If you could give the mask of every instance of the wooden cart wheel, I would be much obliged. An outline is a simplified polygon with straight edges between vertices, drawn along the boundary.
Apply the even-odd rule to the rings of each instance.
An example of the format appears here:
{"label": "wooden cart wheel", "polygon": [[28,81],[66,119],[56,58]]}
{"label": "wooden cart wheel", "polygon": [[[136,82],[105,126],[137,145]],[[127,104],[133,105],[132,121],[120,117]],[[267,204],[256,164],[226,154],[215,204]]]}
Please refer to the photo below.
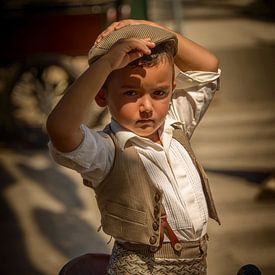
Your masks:
{"label": "wooden cart wheel", "polygon": [[6,97],[7,110],[9,114],[12,132],[14,132],[20,139],[33,144],[46,144],[45,124],[47,116],[57,103],[67,87],[72,83],[76,76],[76,75],[69,63],[69,58],[50,55],[52,56],[37,56],[30,59],[20,65],[7,96]]}

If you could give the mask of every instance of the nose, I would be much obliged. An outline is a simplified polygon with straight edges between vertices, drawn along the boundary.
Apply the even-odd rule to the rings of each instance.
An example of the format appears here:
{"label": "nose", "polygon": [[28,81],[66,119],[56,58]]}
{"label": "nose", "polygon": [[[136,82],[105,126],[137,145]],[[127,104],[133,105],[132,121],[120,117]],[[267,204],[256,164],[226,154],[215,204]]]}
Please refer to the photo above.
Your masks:
{"label": "nose", "polygon": [[140,99],[140,104],[139,108],[140,112],[140,116],[143,118],[148,118],[152,116],[153,111],[152,100],[150,96],[149,95],[145,95],[141,98]]}

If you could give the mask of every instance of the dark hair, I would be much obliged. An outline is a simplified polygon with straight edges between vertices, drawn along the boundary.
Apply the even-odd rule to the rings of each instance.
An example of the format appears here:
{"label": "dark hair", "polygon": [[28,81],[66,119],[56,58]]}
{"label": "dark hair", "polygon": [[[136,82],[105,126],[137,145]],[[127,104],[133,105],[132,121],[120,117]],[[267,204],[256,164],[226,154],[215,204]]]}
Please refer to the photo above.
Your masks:
{"label": "dark hair", "polygon": [[[149,55],[144,55],[141,57],[126,65],[133,68],[138,67],[151,67],[155,66],[161,62],[165,57],[168,58],[169,63],[172,65],[173,75],[173,79],[175,74],[174,69],[174,61],[175,45],[173,41],[167,41],[159,44],[151,50],[151,54]],[[107,77],[107,78],[103,86],[103,88],[107,88],[108,83],[112,73]]]}
{"label": "dark hair", "polygon": [[133,67],[137,66],[148,67],[154,66],[160,62],[164,56],[169,58],[168,59],[171,64],[174,64],[174,53],[175,49],[174,48],[175,46],[173,41],[168,41],[158,45],[154,48],[151,50],[151,54],[149,55],[144,55],[140,58],[130,63],[128,66],[133,66]]}

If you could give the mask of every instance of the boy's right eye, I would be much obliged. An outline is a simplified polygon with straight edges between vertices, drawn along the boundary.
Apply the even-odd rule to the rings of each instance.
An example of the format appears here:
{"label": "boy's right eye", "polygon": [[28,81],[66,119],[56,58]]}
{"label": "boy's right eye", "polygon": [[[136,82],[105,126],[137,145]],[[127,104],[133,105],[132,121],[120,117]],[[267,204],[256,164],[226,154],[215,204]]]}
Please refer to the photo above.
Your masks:
{"label": "boy's right eye", "polygon": [[124,95],[129,96],[136,96],[137,94],[137,92],[133,90],[129,90],[129,91],[124,92]]}

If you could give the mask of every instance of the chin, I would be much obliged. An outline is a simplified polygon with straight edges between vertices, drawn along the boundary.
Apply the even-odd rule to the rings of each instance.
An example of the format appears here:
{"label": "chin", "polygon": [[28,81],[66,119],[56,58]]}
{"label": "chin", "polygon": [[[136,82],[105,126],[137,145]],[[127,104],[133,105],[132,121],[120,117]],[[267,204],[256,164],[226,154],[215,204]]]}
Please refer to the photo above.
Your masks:
{"label": "chin", "polygon": [[157,134],[157,130],[148,132],[147,131],[136,133],[137,135],[141,137],[150,139],[154,141],[159,139],[158,132]]}
{"label": "chin", "polygon": [[150,131],[143,129],[145,130],[141,129],[137,129],[139,130],[133,131],[133,132],[142,137],[147,137],[152,135],[157,131]]}

